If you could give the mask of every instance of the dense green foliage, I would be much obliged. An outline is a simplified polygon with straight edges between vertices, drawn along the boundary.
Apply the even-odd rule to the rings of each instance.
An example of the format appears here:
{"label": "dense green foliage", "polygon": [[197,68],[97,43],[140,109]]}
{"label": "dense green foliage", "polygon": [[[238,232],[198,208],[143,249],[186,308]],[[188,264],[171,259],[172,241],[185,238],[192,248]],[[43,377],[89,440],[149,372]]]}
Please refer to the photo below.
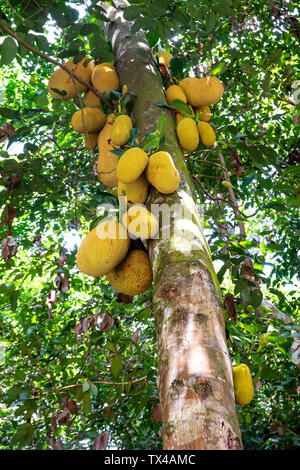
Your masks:
{"label": "dense green foliage", "polygon": [[[4,360],[0,367],[0,449],[92,448],[95,438],[105,431],[110,432],[110,445],[124,449],[161,449],[160,426],[157,412],[155,324],[151,314],[151,291],[126,304],[103,279],[92,279],[79,272],[75,262],[76,244],[93,223],[104,203],[117,204],[116,196],[100,183],[93,170],[96,157],[83,147],[83,138],[71,130],[70,121],[79,101],[57,102],[47,94],[47,81],[54,68],[53,64],[29,51],[0,29],[0,126],[11,124],[16,131],[0,141],[0,173],[1,241],[13,236],[18,251],[9,259],[1,259],[0,297],[1,301],[0,338]],[[204,224],[224,296],[228,346],[233,363],[246,362],[252,370],[256,387],[254,401],[238,409],[245,449],[289,449],[299,447],[299,370],[291,355],[292,344],[299,336],[299,298],[295,288],[299,269],[299,161],[299,102],[295,85],[298,73],[296,60],[300,31],[296,2],[227,0],[222,1],[163,0],[143,2],[135,0],[125,10],[125,19],[134,21],[133,30],[144,29],[152,50],[166,49],[172,53],[171,74],[179,79],[193,72],[197,75],[216,74],[225,85],[224,99],[212,107],[212,123],[217,133],[218,147],[211,149],[201,148],[188,157],[187,161],[204,209]],[[105,12],[92,1],[87,9],[78,1],[34,1],[12,0],[1,5],[0,20],[33,47],[57,60],[89,54],[96,60],[113,61],[111,46],[106,41],[101,21],[105,21]],[[274,317],[261,303],[263,296],[289,317],[289,322]],[[231,183],[226,180],[219,153],[224,156]],[[232,187],[238,204],[238,209],[228,193]],[[246,235],[240,234],[241,227],[245,227]]]}

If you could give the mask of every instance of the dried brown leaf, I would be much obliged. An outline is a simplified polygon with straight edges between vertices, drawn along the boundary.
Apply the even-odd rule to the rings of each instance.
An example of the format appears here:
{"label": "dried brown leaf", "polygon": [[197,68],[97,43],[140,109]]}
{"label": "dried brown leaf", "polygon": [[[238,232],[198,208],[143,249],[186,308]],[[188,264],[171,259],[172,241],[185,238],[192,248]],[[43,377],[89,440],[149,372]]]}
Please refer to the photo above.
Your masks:
{"label": "dried brown leaf", "polygon": [[105,431],[95,439],[93,447],[94,450],[105,450],[108,444],[109,438],[109,432]]}
{"label": "dried brown leaf", "polygon": [[17,247],[15,239],[10,237],[11,238],[2,239],[1,244],[2,250],[1,255],[4,260],[10,260],[17,252]]}
{"label": "dried brown leaf", "polygon": [[225,296],[224,301],[224,307],[228,313],[229,316],[234,323],[236,322],[237,317],[235,307],[234,295],[230,293],[229,293]]}
{"label": "dried brown leaf", "polygon": [[13,126],[14,125],[12,125],[8,123],[4,123],[2,127],[4,132],[9,136],[11,136],[15,135],[15,130]]}
{"label": "dried brown leaf", "polygon": [[162,419],[162,412],[160,403],[156,403],[153,407],[151,416],[158,424]]}
{"label": "dried brown leaf", "polygon": [[126,295],[121,293],[116,293],[116,299],[118,303],[127,304],[132,303],[133,301],[133,296]]}
{"label": "dried brown leaf", "polygon": [[141,329],[140,327],[136,329],[134,333],[132,341],[136,344],[138,343],[139,339],[139,333]]}

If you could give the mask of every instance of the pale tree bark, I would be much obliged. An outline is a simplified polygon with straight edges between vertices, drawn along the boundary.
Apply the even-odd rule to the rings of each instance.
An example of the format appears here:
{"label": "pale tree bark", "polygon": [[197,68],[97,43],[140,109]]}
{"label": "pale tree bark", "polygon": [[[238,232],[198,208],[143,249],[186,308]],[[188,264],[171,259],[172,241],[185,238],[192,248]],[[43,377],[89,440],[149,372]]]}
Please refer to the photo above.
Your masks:
{"label": "pale tree bark", "polygon": [[160,115],[163,111],[167,118],[165,142],[162,149],[170,153],[180,174],[181,183],[177,192],[164,196],[152,187],[148,207],[155,204],[176,205],[170,222],[161,223],[160,235],[171,226],[170,236],[151,241],[149,248],[154,278],[153,302],[156,321],[159,365],[158,370],[158,387],[162,411],[164,449],[200,450],[205,449],[241,449],[242,445],[234,398],[231,363],[226,342],[224,321],[217,278],[212,263],[209,248],[203,234],[201,222],[197,209],[192,181],[176,136],[174,119],[169,111],[156,106],[155,103],[166,103],[160,74],[151,50],[142,31],[130,35],[130,24],[122,19],[122,10],[117,11],[110,7],[106,10],[111,22],[104,25],[108,39],[112,42],[116,68],[122,84],[126,84],[129,91],[138,95],[133,99],[132,115],[134,126],[139,128],[141,136],[156,129]]}

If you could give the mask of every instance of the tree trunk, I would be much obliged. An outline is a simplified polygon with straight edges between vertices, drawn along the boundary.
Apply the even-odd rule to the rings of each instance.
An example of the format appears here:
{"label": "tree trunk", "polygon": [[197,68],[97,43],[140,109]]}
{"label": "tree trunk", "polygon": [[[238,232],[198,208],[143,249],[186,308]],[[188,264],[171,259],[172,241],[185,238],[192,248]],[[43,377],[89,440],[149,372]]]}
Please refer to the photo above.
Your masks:
{"label": "tree trunk", "polygon": [[201,222],[197,209],[192,181],[176,136],[174,119],[169,111],[154,104],[166,103],[160,74],[154,57],[143,32],[139,31],[132,36],[130,32],[131,24],[122,19],[122,10],[117,11],[109,6],[107,13],[112,22],[104,24],[108,38],[112,43],[117,69],[122,85],[126,84],[129,91],[136,93],[132,109],[134,126],[139,128],[140,136],[155,130],[160,116],[163,111],[167,119],[165,141],[162,149],[170,153],[180,174],[181,183],[177,192],[165,196],[152,188],[148,208],[153,204],[175,205],[170,222],[164,221],[160,229],[160,235],[171,226],[170,236],[151,241],[149,246],[154,278],[153,302],[156,321],[159,365],[158,376],[158,386],[162,412],[164,449],[200,450],[205,449],[242,449],[241,436],[235,408],[231,363],[226,342],[224,321],[217,278],[212,263],[209,248],[203,234]]}

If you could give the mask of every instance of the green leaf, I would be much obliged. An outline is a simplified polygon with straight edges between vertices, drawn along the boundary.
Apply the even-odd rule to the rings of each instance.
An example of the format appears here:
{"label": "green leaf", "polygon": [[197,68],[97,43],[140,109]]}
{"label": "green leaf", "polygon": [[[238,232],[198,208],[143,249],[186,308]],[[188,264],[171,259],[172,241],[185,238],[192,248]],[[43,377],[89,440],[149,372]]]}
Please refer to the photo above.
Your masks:
{"label": "green leaf", "polygon": [[115,354],[112,359],[111,364],[111,368],[112,374],[116,380],[119,376],[122,368],[122,359],[120,355],[119,354]]}
{"label": "green leaf", "polygon": [[11,440],[12,445],[18,445],[19,449],[20,448],[24,447],[30,443],[35,433],[35,429],[33,425],[29,423],[26,423],[19,426],[17,431],[14,435]]}
{"label": "green leaf", "polygon": [[90,383],[87,381],[86,381],[82,384],[82,388],[83,392],[87,392],[90,388]]}
{"label": "green leaf", "polygon": [[164,134],[166,122],[166,118],[165,114],[161,114],[161,115],[159,119],[157,129],[160,135],[161,138]]}
{"label": "green leaf", "polygon": [[51,50],[50,46],[46,37],[42,35],[37,35],[35,38],[35,39],[37,46],[38,50],[47,52],[51,51]]}
{"label": "green leaf", "polygon": [[155,150],[159,147],[160,141],[160,136],[155,132],[156,133],[149,134],[146,139],[142,146],[142,147],[144,151]]}
{"label": "green leaf", "polygon": [[90,393],[95,396],[97,396],[98,392],[98,389],[96,385],[92,384],[90,386]]}
{"label": "green leaf", "polygon": [[137,128],[131,128],[130,133],[130,137],[128,143],[128,144],[133,146],[136,145],[135,139],[136,140],[139,134],[139,129]]}
{"label": "green leaf", "polygon": [[18,119],[20,117],[19,112],[19,111],[14,110],[10,108],[0,108],[0,115],[6,118],[11,119]]}
{"label": "green leaf", "polygon": [[185,115],[191,115],[191,108],[185,103],[182,100],[176,99],[172,101],[172,107],[174,108],[182,114]]}
{"label": "green leaf", "polygon": [[16,311],[18,299],[20,294],[20,292],[19,290],[15,290],[10,297],[10,301],[11,307],[13,311]]}
{"label": "green leaf", "polygon": [[139,17],[134,23],[131,28],[131,34],[135,34],[137,32],[142,28],[143,28],[144,24],[143,18],[141,17]]}
{"label": "green leaf", "polygon": [[18,49],[17,43],[15,41],[12,37],[6,37],[0,47],[1,62],[4,66],[5,65],[9,64],[15,57]]}
{"label": "green leaf", "polygon": [[263,299],[263,294],[260,289],[256,289],[251,292],[251,304],[255,309],[259,307],[260,306]]}
{"label": "green leaf", "polygon": [[85,392],[82,398],[82,411],[84,415],[88,415],[90,413],[91,409],[91,397],[89,393],[90,392]]}
{"label": "green leaf", "polygon": [[140,14],[140,9],[138,6],[134,5],[127,7],[124,11],[123,15],[125,20],[132,21],[136,19]]}
{"label": "green leaf", "polygon": [[205,29],[207,33],[208,33],[212,32],[215,27],[216,23],[216,16],[214,12],[210,12],[207,17],[206,20],[205,25]]}
{"label": "green leaf", "polygon": [[154,2],[150,5],[149,10],[153,17],[160,17],[166,14],[166,5],[161,2],[160,0]]}
{"label": "green leaf", "polygon": [[213,76],[217,75],[221,75],[222,74],[226,71],[228,67],[227,66],[224,62],[222,62],[220,63],[210,71],[209,75]]}

